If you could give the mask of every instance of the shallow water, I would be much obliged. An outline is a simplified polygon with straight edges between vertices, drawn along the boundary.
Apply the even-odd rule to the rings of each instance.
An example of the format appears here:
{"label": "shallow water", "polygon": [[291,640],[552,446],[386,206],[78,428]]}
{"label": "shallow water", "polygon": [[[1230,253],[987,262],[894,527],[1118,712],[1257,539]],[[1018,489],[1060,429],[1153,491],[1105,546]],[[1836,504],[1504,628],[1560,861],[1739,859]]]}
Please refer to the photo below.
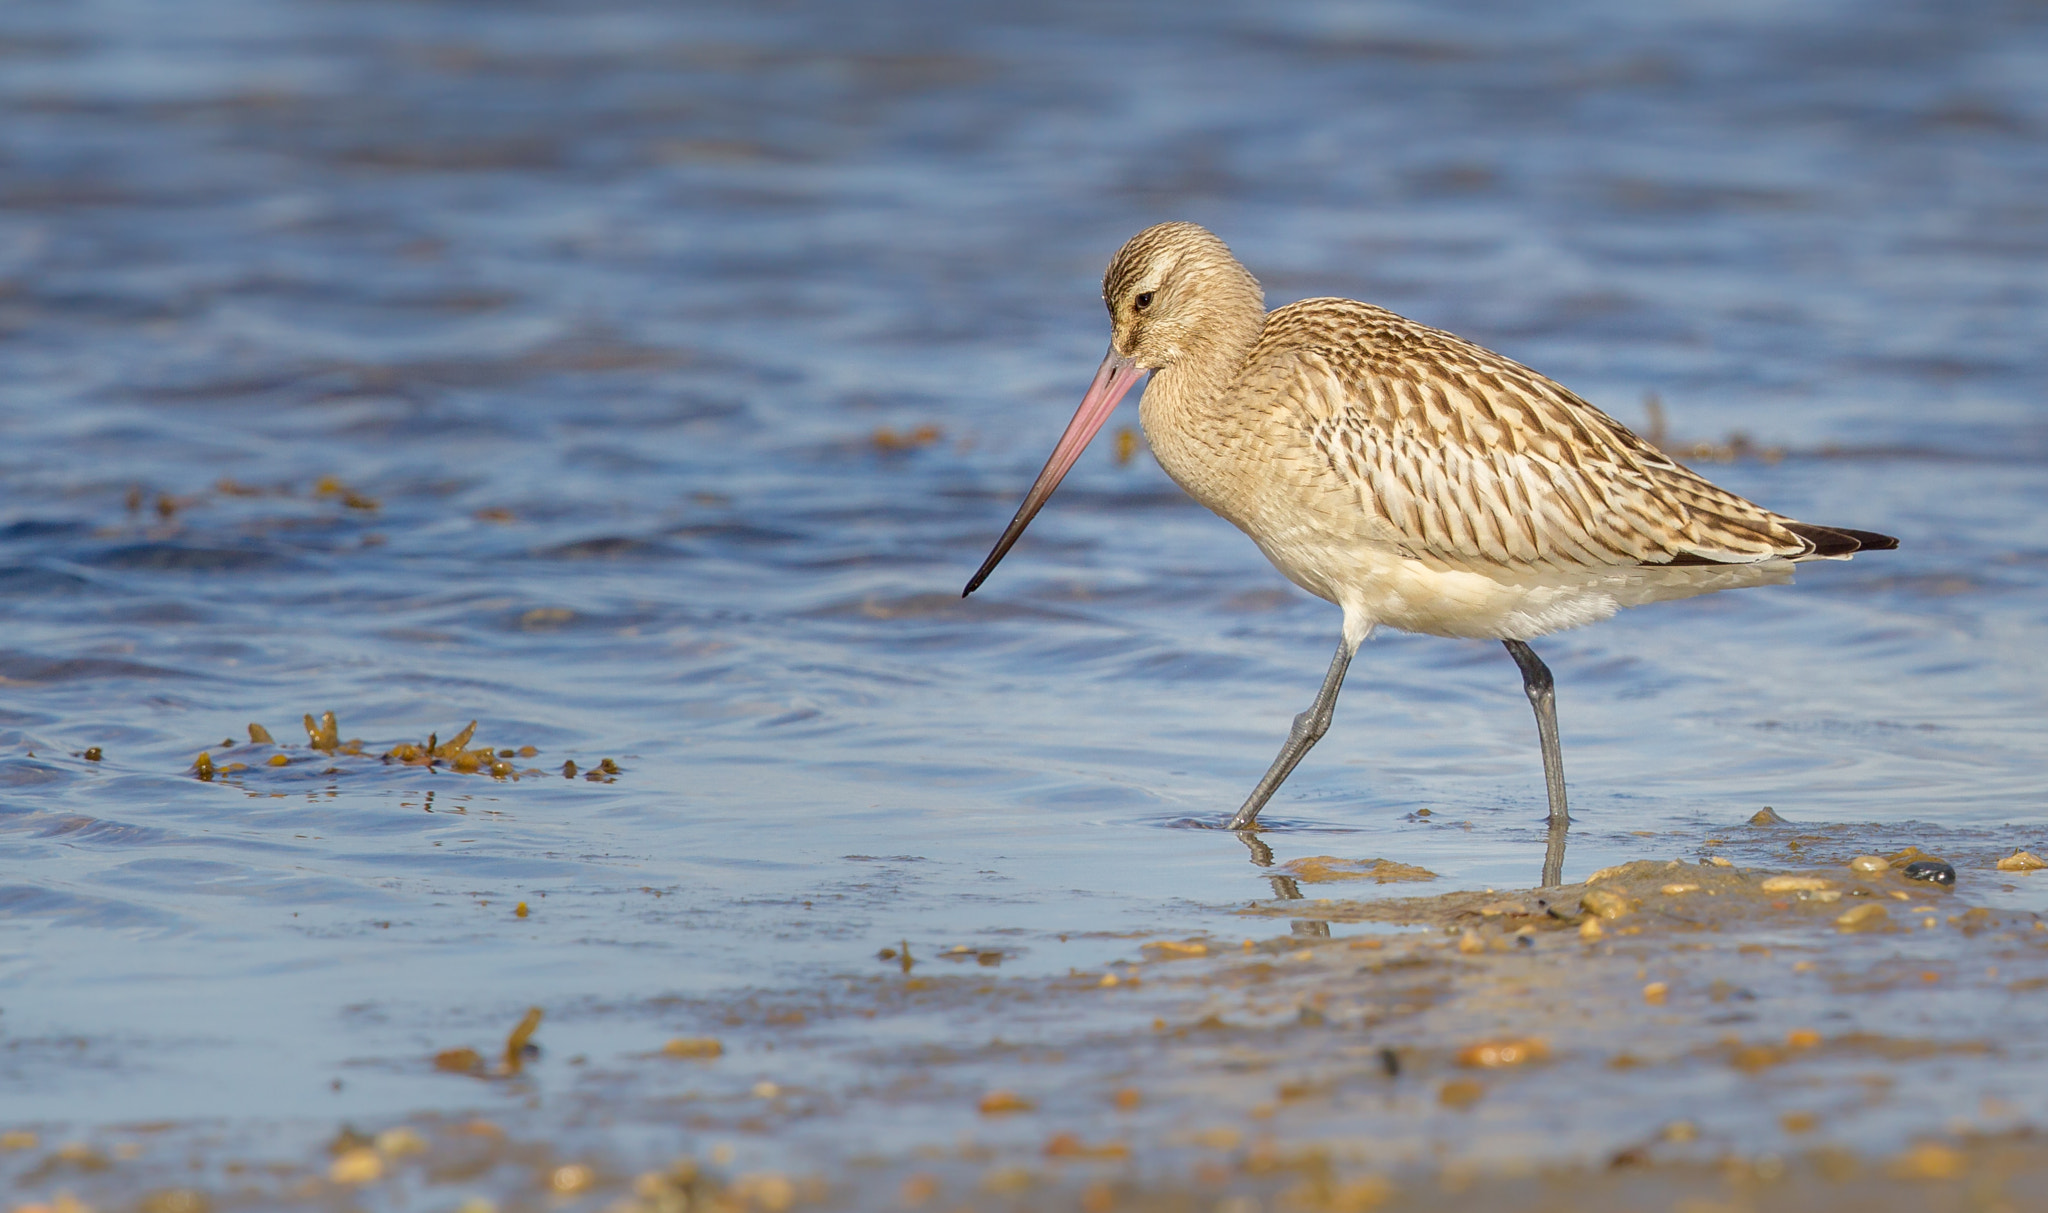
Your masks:
{"label": "shallow water", "polygon": [[[1791,819],[1992,830],[2040,844],[2048,455],[2048,20],[2028,6],[1460,5],[472,5],[206,2],[8,5],[0,24],[0,411],[4,409],[0,809],[10,860],[0,884],[0,1120],[74,1126],[155,1118],[368,1119],[459,1100],[421,1058],[497,1034],[529,1004],[592,1011],[550,1021],[548,1058],[658,1048],[661,1030],[595,1012],[874,971],[879,946],[1002,948],[1004,974],[1100,965],[1158,929],[1243,931],[1228,912],[1275,890],[1230,836],[1170,826],[1232,810],[1314,690],[1338,623],[1139,456],[1094,450],[984,590],[957,598],[1078,398],[1105,340],[1097,276],[1128,233],[1170,216],[1215,227],[1280,301],[1320,294],[1359,296],[1475,338],[1562,380],[1631,425],[1658,396],[1672,438],[1767,449],[1707,469],[1718,482],[1798,517],[1898,534],[1901,551],[1801,571],[1799,584],[1650,609],[1538,645],[1556,672],[1576,823],[1568,879],[1624,858],[1665,857],[1769,804]],[[1463,888],[1530,884],[1541,854],[1541,777],[1526,702],[1499,646],[1382,634],[1359,657],[1333,731],[1268,810],[1277,854],[1390,855]],[[538,748],[517,781],[381,764],[374,755],[475,721],[492,746]],[[314,755],[295,721],[331,709],[367,757]],[[248,770],[196,780],[198,752]],[[255,720],[286,746],[234,748]],[[614,758],[613,782],[556,774]]]}

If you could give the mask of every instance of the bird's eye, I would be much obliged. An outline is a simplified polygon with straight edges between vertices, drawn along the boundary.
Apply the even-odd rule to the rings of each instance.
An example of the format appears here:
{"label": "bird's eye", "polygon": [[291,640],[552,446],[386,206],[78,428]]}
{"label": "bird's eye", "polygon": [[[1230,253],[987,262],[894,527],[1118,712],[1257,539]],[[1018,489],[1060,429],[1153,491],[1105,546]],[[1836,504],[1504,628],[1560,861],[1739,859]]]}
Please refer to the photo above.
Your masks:
{"label": "bird's eye", "polygon": [[1149,291],[1139,293],[1135,298],[1134,303],[1135,310],[1141,311],[1147,308],[1152,301],[1154,292]]}

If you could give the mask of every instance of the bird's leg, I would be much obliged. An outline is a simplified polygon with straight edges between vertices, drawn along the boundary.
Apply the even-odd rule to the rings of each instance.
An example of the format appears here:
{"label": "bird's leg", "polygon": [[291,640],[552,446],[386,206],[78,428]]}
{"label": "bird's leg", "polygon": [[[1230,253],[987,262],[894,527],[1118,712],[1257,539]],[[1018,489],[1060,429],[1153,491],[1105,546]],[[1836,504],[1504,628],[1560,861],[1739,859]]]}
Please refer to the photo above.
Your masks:
{"label": "bird's leg", "polygon": [[1526,692],[1537,718],[1549,808],[1549,835],[1543,873],[1543,886],[1552,888],[1561,882],[1565,832],[1569,823],[1559,735],[1556,722],[1554,680],[1548,667],[1525,642],[1510,639],[1502,642],[1521,670]]}
{"label": "bird's leg", "polygon": [[1561,884],[1569,820],[1558,816],[1549,820],[1541,888],[1555,888]]}
{"label": "bird's leg", "polygon": [[1232,830],[1252,829],[1259,814],[1271,797],[1311,747],[1325,735],[1331,723],[1335,703],[1350,661],[1359,642],[1351,637],[1348,633],[1340,642],[1316,699],[1308,709],[1295,717],[1288,738],[1268,770],[1226,827]]}

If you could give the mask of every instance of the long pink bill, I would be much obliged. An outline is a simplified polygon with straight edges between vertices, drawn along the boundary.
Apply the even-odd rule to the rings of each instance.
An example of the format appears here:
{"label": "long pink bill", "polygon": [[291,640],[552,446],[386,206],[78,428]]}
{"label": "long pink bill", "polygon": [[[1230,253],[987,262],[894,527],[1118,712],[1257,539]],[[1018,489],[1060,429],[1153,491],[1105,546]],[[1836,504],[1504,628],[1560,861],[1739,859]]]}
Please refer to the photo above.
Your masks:
{"label": "long pink bill", "polygon": [[1012,547],[1119,403],[1144,372],[1112,348],[1101,364],[1081,404],[1007,528],[985,561],[963,590],[963,598],[978,588]]}

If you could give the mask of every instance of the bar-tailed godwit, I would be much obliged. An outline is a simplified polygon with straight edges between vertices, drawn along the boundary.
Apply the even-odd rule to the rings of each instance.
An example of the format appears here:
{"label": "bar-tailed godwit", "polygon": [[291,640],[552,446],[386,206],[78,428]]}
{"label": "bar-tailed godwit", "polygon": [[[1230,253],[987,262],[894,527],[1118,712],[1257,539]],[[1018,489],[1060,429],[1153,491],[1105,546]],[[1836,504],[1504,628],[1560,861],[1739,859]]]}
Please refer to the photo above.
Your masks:
{"label": "bar-tailed godwit", "polygon": [[1227,828],[1248,831],[1283,780],[1327,730],[1345,673],[1358,646],[1376,625],[1439,636],[1500,639],[1518,666],[1538,722],[1553,838],[1543,883],[1559,882],[1567,807],[1551,673],[1526,641],[1612,616],[1619,608],[1789,580],[1796,563],[1898,546],[1889,535],[1797,522],[1714,486],[1561,385],[1492,351],[1369,304],[1336,298],[1312,298],[1266,312],[1260,285],[1213,233],[1177,221],[1140,231],[1111,260],[1102,287],[1112,326],[1110,348],[1080,406],[1002,537],[962,593],[972,593],[1003,558],[1128,390],[1149,371],[1139,417],[1160,466],[1195,499],[1245,532],[1287,579],[1343,610],[1343,631],[1320,691]]}

